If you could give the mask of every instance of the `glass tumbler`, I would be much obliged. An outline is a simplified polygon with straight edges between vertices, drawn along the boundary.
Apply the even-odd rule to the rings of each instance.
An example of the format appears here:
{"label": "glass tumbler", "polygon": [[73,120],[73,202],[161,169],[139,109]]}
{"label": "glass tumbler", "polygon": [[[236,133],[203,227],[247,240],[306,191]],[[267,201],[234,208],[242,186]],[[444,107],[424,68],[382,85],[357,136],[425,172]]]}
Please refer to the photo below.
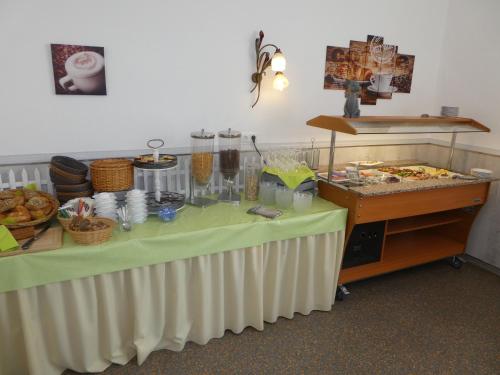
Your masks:
{"label": "glass tumbler", "polygon": [[273,205],[275,202],[275,191],[277,187],[278,186],[274,183],[270,182],[261,182],[259,186],[259,202],[264,205]]}
{"label": "glass tumbler", "polygon": [[260,174],[261,168],[260,163],[248,163],[245,168],[245,199],[249,201],[255,201],[258,199]]}
{"label": "glass tumbler", "polygon": [[307,211],[311,208],[313,195],[311,193],[305,192],[295,192],[293,195],[293,206],[296,212],[302,213]]}
{"label": "glass tumbler", "polygon": [[275,194],[276,206],[277,204],[278,208],[287,209],[291,207],[293,203],[293,197],[294,191],[285,187],[278,186],[276,189]]}

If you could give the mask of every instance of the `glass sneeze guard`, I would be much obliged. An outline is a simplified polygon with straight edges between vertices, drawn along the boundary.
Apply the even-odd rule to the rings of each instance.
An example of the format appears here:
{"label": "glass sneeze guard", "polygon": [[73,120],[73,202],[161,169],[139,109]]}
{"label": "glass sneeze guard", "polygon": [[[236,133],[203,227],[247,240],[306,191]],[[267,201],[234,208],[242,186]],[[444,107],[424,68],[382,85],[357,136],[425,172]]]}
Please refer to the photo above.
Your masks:
{"label": "glass sneeze guard", "polygon": [[328,176],[328,182],[331,183],[331,176],[333,171],[335,147],[336,133],[338,132],[355,135],[362,134],[393,134],[448,133],[453,135],[450,144],[450,151],[447,168],[450,169],[454,152],[456,137],[458,133],[488,132],[491,130],[482,124],[472,119],[459,117],[425,116],[418,117],[400,116],[366,116],[355,118],[347,118],[339,116],[331,116],[321,115],[307,121],[307,125],[326,129],[331,131],[331,138],[329,155]]}

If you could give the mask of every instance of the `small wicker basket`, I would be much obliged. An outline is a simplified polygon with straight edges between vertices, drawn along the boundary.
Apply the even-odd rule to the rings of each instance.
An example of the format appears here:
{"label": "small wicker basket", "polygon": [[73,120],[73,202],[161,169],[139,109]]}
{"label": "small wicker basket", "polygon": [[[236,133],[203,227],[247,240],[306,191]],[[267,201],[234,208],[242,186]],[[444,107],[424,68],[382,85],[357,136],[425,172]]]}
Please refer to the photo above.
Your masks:
{"label": "small wicker basket", "polygon": [[133,165],[131,161],[126,159],[104,159],[95,161],[90,165],[92,184],[95,191],[102,192],[112,192],[126,190],[130,189],[133,185]]}
{"label": "small wicker basket", "polygon": [[57,218],[62,227],[66,230],[69,226],[72,220],[72,216],[71,218],[64,218],[58,215]]}
{"label": "small wicker basket", "polygon": [[109,240],[112,236],[113,229],[116,225],[115,221],[111,219],[103,217],[93,217],[87,219],[91,221],[99,221],[108,224],[107,228],[95,231],[74,231],[68,228],[70,227],[63,227],[70,235],[75,243],[86,245],[93,245],[100,244]]}

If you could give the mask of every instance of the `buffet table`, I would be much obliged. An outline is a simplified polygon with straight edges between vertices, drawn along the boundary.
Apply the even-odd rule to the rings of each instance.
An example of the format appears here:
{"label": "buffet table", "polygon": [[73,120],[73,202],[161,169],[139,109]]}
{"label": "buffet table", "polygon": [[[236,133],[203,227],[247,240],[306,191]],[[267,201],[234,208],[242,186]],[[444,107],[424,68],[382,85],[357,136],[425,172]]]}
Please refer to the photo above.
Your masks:
{"label": "buffet table", "polygon": [[243,202],[238,206],[220,204],[206,208],[186,207],[174,222],[164,223],[154,218],[128,232],[115,231],[112,241],[96,246],[77,246],[66,236],[64,248],[58,250],[0,258],[0,374],[59,374],[68,368],[81,372],[100,372],[113,363],[124,364],[136,355],[140,365],[151,351],[160,349],[181,350],[188,340],[204,345],[212,338],[223,336],[226,329],[239,333],[248,325],[262,331],[265,322],[275,322],[280,315],[291,319],[296,311],[307,315],[313,310],[330,310],[333,303],[342,256],[347,210],[316,197],[308,214],[300,214],[290,211],[273,221],[245,213],[255,203]]}

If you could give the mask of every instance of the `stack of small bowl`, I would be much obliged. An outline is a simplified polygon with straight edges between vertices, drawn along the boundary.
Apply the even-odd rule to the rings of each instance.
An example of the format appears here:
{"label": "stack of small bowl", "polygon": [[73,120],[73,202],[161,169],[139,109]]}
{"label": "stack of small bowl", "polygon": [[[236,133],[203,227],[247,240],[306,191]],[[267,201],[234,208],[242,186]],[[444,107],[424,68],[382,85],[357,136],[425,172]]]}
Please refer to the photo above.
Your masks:
{"label": "stack of small bowl", "polygon": [[126,201],[129,213],[129,216],[132,223],[137,224],[143,223],[146,221],[148,214],[145,191],[134,189],[127,192],[126,197]]}
{"label": "stack of small bowl", "polygon": [[83,197],[92,197],[93,191],[91,182],[86,179],[88,171],[88,167],[84,164],[72,158],[63,156],[55,156],[51,158],[50,169],[50,177],[55,186],[58,200],[62,203],[64,203],[74,198]]}
{"label": "stack of small bowl", "polygon": [[95,210],[98,217],[105,217],[117,221],[117,210],[118,206],[117,205],[116,196],[112,193],[106,192],[102,192],[104,193],[99,193],[93,196],[95,203]]}

